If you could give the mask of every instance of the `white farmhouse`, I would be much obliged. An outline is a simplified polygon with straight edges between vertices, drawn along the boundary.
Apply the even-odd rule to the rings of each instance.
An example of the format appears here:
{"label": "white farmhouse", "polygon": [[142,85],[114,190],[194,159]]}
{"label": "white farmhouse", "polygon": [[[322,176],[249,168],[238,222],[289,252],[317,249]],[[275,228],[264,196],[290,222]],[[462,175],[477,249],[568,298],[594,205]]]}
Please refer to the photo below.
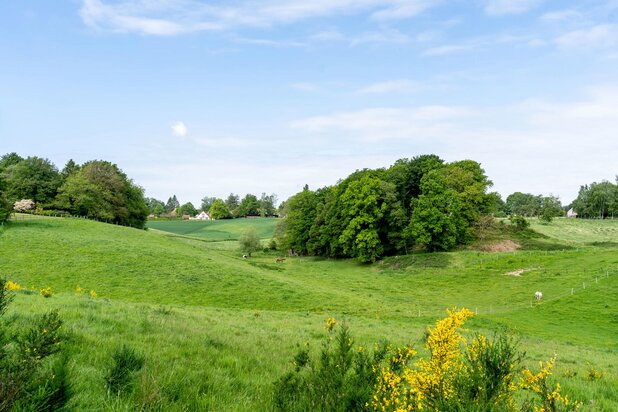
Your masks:
{"label": "white farmhouse", "polygon": [[197,220],[211,220],[211,219],[210,215],[206,212],[203,211],[196,215],[194,219]]}

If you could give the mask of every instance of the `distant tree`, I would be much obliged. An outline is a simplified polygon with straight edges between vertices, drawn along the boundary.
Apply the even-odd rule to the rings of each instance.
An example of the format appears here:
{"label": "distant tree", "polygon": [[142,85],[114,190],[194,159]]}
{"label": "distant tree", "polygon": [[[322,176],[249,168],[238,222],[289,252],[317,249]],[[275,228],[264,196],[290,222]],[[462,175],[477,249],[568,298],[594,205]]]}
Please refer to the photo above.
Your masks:
{"label": "distant tree", "polygon": [[219,199],[215,199],[212,204],[208,212],[211,218],[216,219],[228,219],[232,217],[232,216],[226,204],[223,200]]}
{"label": "distant tree", "polygon": [[205,196],[205,197],[201,199],[201,206],[200,210],[207,212],[209,211],[213,203],[216,199],[216,197],[211,197]]}
{"label": "distant tree", "polygon": [[177,198],[175,194],[171,197],[170,197],[165,205],[165,212],[170,213],[176,209],[180,207],[180,203]]}
{"label": "distant tree", "polygon": [[80,166],[73,161],[73,159],[70,159],[65,165],[65,166],[60,173],[63,181],[65,181],[67,177],[76,172],[80,170]]}
{"label": "distant tree", "polygon": [[255,216],[259,216],[259,209],[260,205],[258,200],[256,196],[251,194],[247,194],[242,200],[239,205],[237,211],[238,209],[237,215],[238,217]]}
{"label": "distant tree", "polygon": [[262,193],[261,197],[259,201],[259,208],[258,208],[260,216],[264,217],[273,216],[276,212],[276,206],[277,198],[276,194],[266,195],[266,193]]}
{"label": "distant tree", "polygon": [[246,253],[249,257],[254,252],[258,251],[262,248],[260,240],[256,232],[252,227],[242,233],[239,239],[239,244],[241,252]]}
{"label": "distant tree", "polygon": [[560,201],[557,197],[553,196],[547,196],[542,198],[541,208],[540,213],[540,219],[546,223],[550,223],[555,217],[559,217],[565,215]]}
{"label": "distant tree", "polygon": [[289,198],[287,202],[289,212],[288,212],[284,220],[278,222],[279,230],[283,227],[283,237],[280,243],[286,249],[290,249],[300,254],[307,254],[310,232],[316,216],[316,208],[318,203],[318,199],[315,193],[306,186],[304,190]]}
{"label": "distant tree", "polygon": [[388,232],[388,217],[393,208],[399,208],[396,193],[396,188],[394,184],[383,181],[376,177],[366,174],[360,179],[350,183],[341,198],[346,225],[339,239],[345,254],[356,258],[362,263],[374,262],[383,255],[386,242],[385,236]]}
{"label": "distant tree", "polygon": [[516,215],[530,217],[538,216],[541,212],[542,200],[542,196],[536,196],[529,193],[515,192],[507,197],[506,202],[506,212],[510,215]]}
{"label": "distant tree", "polygon": [[423,245],[430,251],[448,250],[455,246],[462,235],[461,233],[466,231],[467,225],[462,215],[459,197],[454,189],[449,188],[445,176],[437,171],[431,171],[423,178],[421,186],[421,195],[412,202],[412,217],[410,223],[405,232],[407,237],[415,243]]}
{"label": "distant tree", "polygon": [[5,182],[6,196],[9,201],[14,202],[21,199],[32,199],[38,204],[45,206],[52,204],[56,195],[61,182],[61,178],[56,166],[47,159],[36,157],[29,157],[17,163],[9,166],[4,170],[3,174]]}
{"label": "distant tree", "polygon": [[601,218],[612,217],[618,214],[618,186],[608,181],[603,181],[599,183],[595,182],[589,185],[581,186],[579,192],[578,196],[573,203],[573,207],[580,217],[589,218]]}
{"label": "distant tree", "polygon": [[191,202],[190,202],[183,204],[179,209],[177,215],[181,215],[179,216],[185,215],[194,216],[198,214],[198,211]]}
{"label": "distant tree", "polygon": [[240,203],[239,196],[233,193],[230,193],[227,198],[226,197],[225,203],[228,209],[232,215],[235,215],[235,212],[238,207]]}
{"label": "distant tree", "polygon": [[155,216],[159,216],[164,213],[165,213],[165,203],[162,201],[154,198],[148,197],[145,200],[149,210],[149,213],[155,215]]}
{"label": "distant tree", "polygon": [[57,207],[69,211],[73,214],[107,221],[143,229],[149,210],[143,195],[143,189],[132,182],[116,165],[106,161],[92,161],[86,163],[75,173],[70,175],[60,188],[56,202]]}
{"label": "distant tree", "polygon": [[13,151],[12,153],[8,153],[0,157],[0,174],[10,166],[15,165],[19,163],[25,159],[23,158]]}

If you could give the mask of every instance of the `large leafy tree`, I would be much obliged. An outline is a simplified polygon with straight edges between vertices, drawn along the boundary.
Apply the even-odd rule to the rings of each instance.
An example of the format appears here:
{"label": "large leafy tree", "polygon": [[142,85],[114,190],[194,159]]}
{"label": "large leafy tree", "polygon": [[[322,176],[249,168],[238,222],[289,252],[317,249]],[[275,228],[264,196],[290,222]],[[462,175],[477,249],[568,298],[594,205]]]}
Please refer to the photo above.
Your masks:
{"label": "large leafy tree", "polygon": [[11,155],[10,165],[5,168],[3,174],[5,181],[6,198],[11,202],[23,199],[31,199],[43,206],[47,206],[52,204],[56,195],[61,182],[61,177],[55,165],[47,159],[36,157],[29,157],[14,164],[15,157]]}
{"label": "large leafy tree", "polygon": [[231,192],[225,201],[225,203],[230,213],[235,214],[236,211],[240,203],[239,196]]}
{"label": "large leafy tree", "polygon": [[409,225],[406,230],[406,236],[415,243],[423,245],[430,251],[447,250],[455,246],[467,228],[466,222],[462,215],[462,209],[459,196],[455,190],[449,187],[445,175],[436,171],[428,174],[423,179],[421,187],[422,194],[412,202],[412,217]]}
{"label": "large leafy tree", "polygon": [[256,196],[252,194],[247,194],[241,201],[237,209],[237,217],[255,216],[259,216],[259,210],[260,204]]}
{"label": "large leafy tree", "polygon": [[70,175],[60,189],[57,199],[57,206],[74,214],[134,227],[143,228],[149,211],[143,193],[143,189],[133,183],[116,165],[106,161],[92,161],[83,165],[80,170]]}
{"label": "large leafy tree", "polygon": [[345,220],[345,227],[339,238],[340,243],[342,244],[344,253],[364,263],[375,261],[383,255],[387,239],[385,238],[389,231],[389,218],[391,210],[399,208],[396,196],[396,187],[392,184],[367,174],[359,180],[351,182],[341,197],[341,203],[343,207],[343,213]]}
{"label": "large leafy tree", "polygon": [[618,185],[607,181],[603,181],[599,183],[595,182],[589,185],[581,186],[577,199],[573,203],[573,207],[580,217],[597,218],[604,218],[618,215]]}
{"label": "large leafy tree", "polygon": [[543,200],[541,195],[537,196],[529,193],[515,192],[507,197],[506,202],[506,210],[508,214],[529,217],[538,216],[541,212],[542,204]]}
{"label": "large leafy tree", "polygon": [[221,199],[215,199],[212,204],[209,210],[209,214],[212,219],[228,219],[232,217],[232,216],[225,202]]}
{"label": "large leafy tree", "polygon": [[175,194],[172,197],[168,198],[168,200],[165,205],[165,212],[170,213],[176,209],[180,207],[180,203],[177,198]]}
{"label": "large leafy tree", "polygon": [[309,190],[308,186],[304,186],[304,190],[289,198],[287,202],[287,214],[284,220],[278,223],[284,227],[284,235],[282,241],[283,247],[294,251],[300,254],[308,254],[308,249],[309,235],[316,216],[318,200],[315,192]]}
{"label": "large leafy tree", "polygon": [[179,215],[185,215],[194,216],[198,214],[198,212],[194,205],[190,202],[183,204],[179,209]]}
{"label": "large leafy tree", "polygon": [[261,217],[273,216],[277,211],[276,207],[277,197],[275,193],[268,195],[266,193],[262,193],[259,202],[259,212]]}

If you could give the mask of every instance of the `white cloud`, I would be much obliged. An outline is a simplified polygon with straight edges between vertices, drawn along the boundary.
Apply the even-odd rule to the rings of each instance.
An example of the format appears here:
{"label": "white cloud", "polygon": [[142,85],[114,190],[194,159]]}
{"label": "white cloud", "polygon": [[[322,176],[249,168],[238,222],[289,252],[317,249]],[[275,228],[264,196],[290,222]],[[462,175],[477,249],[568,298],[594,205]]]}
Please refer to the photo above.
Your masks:
{"label": "white cloud", "polygon": [[106,0],[83,0],[80,14],[85,24],[98,29],[122,32],[132,32],[150,35],[173,35],[185,32],[225,30],[243,27],[267,27],[283,24],[289,24],[312,18],[344,14],[368,13],[372,18],[380,20],[409,18],[418,15],[442,0],[267,0],[260,1],[238,0],[216,5],[193,0],[122,0],[112,3]]}
{"label": "white cloud", "polygon": [[538,6],[543,0],[485,0],[485,12],[490,15],[497,15],[517,14],[526,12]]}
{"label": "white cloud", "polygon": [[571,31],[560,36],[556,39],[556,43],[561,47],[566,48],[606,48],[613,47],[618,45],[618,24],[600,24],[588,28]]}
{"label": "white cloud", "polygon": [[578,101],[563,103],[541,100],[529,100],[513,105],[498,107],[474,107],[428,106],[397,108],[384,107],[337,113],[298,120],[291,124],[292,129],[325,142],[332,148],[347,148],[348,152],[340,156],[352,158],[378,152],[383,159],[388,159],[382,167],[399,158],[425,153],[435,153],[449,161],[468,158],[480,161],[495,184],[495,189],[505,195],[518,191],[558,195],[567,203],[574,198],[580,185],[605,178],[610,179],[618,173],[615,159],[618,154],[618,139],[614,138],[618,126],[618,87],[598,87],[587,91],[586,97]]}
{"label": "white cloud", "polygon": [[550,22],[554,22],[561,23],[566,21],[570,21],[583,18],[579,11],[570,9],[560,10],[545,13],[541,17],[542,20]]}
{"label": "white cloud", "polygon": [[357,91],[357,93],[364,94],[376,94],[398,92],[409,92],[415,90],[418,86],[413,82],[409,80],[404,79],[400,80],[396,80],[371,84],[362,88]]}
{"label": "white cloud", "polygon": [[173,136],[178,137],[184,137],[188,134],[188,130],[186,126],[183,122],[179,121],[178,121],[171,126]]}

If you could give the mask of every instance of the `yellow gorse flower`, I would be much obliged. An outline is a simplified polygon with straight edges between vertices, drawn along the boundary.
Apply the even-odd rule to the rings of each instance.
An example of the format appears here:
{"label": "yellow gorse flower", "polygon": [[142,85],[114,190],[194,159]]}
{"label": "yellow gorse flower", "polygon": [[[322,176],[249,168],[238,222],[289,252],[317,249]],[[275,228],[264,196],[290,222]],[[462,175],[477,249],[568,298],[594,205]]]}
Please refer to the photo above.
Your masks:
{"label": "yellow gorse flower", "polygon": [[18,291],[22,289],[21,285],[20,285],[16,282],[14,282],[10,280],[9,280],[5,283],[4,288],[5,290],[14,291]]}
{"label": "yellow gorse flower", "polygon": [[325,324],[325,329],[330,332],[331,331],[333,330],[337,323],[336,319],[332,317],[330,317],[326,319]]}

